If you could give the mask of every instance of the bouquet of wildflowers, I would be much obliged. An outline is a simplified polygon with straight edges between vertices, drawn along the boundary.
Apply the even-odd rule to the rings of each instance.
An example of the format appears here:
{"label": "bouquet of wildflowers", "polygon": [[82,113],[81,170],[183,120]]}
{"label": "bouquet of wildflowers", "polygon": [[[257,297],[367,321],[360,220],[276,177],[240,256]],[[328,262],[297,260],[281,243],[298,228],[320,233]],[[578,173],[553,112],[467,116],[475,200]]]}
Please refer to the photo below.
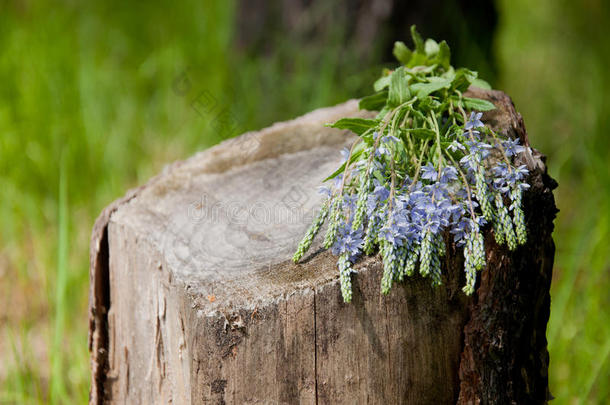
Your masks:
{"label": "bouquet of wildflowers", "polygon": [[511,250],[526,242],[526,229],[521,204],[522,192],[530,186],[525,182],[528,172],[526,167],[513,165],[513,158],[526,149],[518,141],[498,135],[481,121],[482,112],[496,108],[486,100],[466,97],[462,94],[471,84],[488,89],[487,83],[477,78],[477,73],[464,68],[454,69],[450,64],[450,52],[446,42],[423,41],[413,26],[411,30],[415,49],[411,50],[401,42],[395,42],[394,55],[402,65],[392,71],[386,70],[374,85],[375,93],[360,100],[360,108],[379,112],[374,119],[344,118],[329,126],[349,130],[360,136],[349,150],[343,150],[343,164],[326,179],[331,184],[321,189],[327,198],[292,258],[296,263],[301,259],[324,223],[328,222],[323,244],[337,257],[343,299],[350,303],[352,296],[351,274],[353,264],[360,255],[379,252],[383,260],[382,292],[387,295],[394,282],[403,280],[417,271],[434,285],[441,285],[441,256],[445,255],[447,242],[463,247],[466,284],[462,290],[469,295],[474,291],[477,272],[485,267],[486,260],[482,228],[489,224],[498,243],[506,243]]}

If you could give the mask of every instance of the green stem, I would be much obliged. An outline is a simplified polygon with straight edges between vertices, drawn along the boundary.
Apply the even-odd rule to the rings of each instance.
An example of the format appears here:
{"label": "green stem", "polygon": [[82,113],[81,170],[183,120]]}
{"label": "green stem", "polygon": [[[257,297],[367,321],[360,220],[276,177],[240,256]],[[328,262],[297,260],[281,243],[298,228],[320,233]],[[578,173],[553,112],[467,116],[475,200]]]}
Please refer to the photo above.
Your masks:
{"label": "green stem", "polygon": [[411,191],[414,185],[417,181],[418,180],[421,168],[421,162],[422,164],[424,154],[427,148],[427,144],[423,144],[422,148],[414,177],[412,182],[409,188],[409,192]]}
{"label": "green stem", "polygon": [[441,168],[443,165],[444,161],[443,156],[442,158],[443,152],[441,147],[440,134],[440,130],[434,113],[429,114],[431,115],[433,125],[436,136],[437,150],[439,169],[439,178],[440,176]]}
{"label": "green stem", "polygon": [[511,163],[508,159],[506,155],[506,152],[504,148],[497,137],[494,131],[486,126],[486,130],[490,133],[496,142],[496,143],[499,147],[502,153],[502,155],[510,171],[511,170],[512,171]]}
{"label": "green stem", "polygon": [[455,160],[449,153],[445,153],[447,156],[452,162],[461,176],[464,182],[467,192],[468,204],[474,221],[475,216],[473,204],[472,203],[471,192],[467,179],[465,175]]}

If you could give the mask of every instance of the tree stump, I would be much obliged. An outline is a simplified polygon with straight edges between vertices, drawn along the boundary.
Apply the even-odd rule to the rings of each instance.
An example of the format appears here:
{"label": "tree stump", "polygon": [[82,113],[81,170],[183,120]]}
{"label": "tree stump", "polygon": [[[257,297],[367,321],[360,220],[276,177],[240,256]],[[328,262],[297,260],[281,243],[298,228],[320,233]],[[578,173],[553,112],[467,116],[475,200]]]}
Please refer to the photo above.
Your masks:
{"label": "tree stump", "polygon": [[[289,260],[322,199],[315,191],[321,180],[339,165],[340,149],[355,139],[346,132],[322,126],[344,116],[363,116],[354,100],[334,107],[317,110],[298,119],[235,138],[166,168],[161,174],[104,209],[94,226],[91,245],[90,300],[91,403],[295,404],[346,404],[545,403],[549,396],[547,385],[548,355],[545,335],[550,306],[549,292],[554,251],[551,235],[556,210],[552,193],[555,183],[546,173],[543,156],[536,151],[523,157],[531,172],[531,189],[523,195],[529,242],[514,252],[495,244],[493,236],[486,234],[487,266],[480,274],[474,296],[464,296],[463,258],[460,249],[450,247],[443,261],[443,286],[432,288],[428,280],[415,276],[395,286],[387,297],[380,294],[381,260],[377,257],[363,257],[355,266],[353,303],[342,303],[335,258],[316,245],[300,265]],[[485,114],[483,120],[497,131],[528,142],[523,122],[505,93],[470,88],[470,93],[491,100],[498,108]]]}

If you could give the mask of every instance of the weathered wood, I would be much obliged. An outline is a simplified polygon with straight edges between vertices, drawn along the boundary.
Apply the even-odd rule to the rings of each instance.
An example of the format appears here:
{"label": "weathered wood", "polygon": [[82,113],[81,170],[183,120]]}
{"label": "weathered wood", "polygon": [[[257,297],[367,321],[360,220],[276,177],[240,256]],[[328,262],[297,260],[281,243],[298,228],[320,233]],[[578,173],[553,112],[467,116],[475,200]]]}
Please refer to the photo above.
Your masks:
{"label": "weathered wood", "polygon": [[[416,276],[395,287],[388,297],[380,295],[381,261],[376,257],[364,257],[356,266],[353,303],[342,303],[334,257],[317,244],[302,264],[294,265],[289,259],[321,201],[315,187],[339,162],[338,150],[354,140],[347,133],[322,126],[343,116],[361,115],[354,100],[335,107],[318,110],[303,117],[231,140],[169,167],[163,173],[105,209],[94,227],[91,246],[90,349],[92,356],[91,403],[231,403],[240,404],[347,403],[544,403],[547,397],[547,355],[545,333],[549,312],[549,286],[553,259],[552,224],[555,210],[551,191],[553,184],[538,153],[524,157],[532,173],[532,189],[524,195],[530,242],[512,254],[486,237],[488,266],[472,299],[459,291],[464,283],[461,252],[451,247],[443,264],[443,286],[431,289],[429,281]],[[527,140],[523,122],[504,93],[471,89],[499,106],[483,118],[497,130]]]}

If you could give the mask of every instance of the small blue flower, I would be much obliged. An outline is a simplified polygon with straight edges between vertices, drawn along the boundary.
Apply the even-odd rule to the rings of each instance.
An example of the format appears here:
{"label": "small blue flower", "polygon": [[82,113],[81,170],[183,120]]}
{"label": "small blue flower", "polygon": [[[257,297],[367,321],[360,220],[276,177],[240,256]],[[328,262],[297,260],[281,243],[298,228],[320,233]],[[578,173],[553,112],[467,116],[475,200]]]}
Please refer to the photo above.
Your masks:
{"label": "small blue flower", "polygon": [[377,197],[373,194],[369,194],[367,197],[367,216],[371,216],[377,207],[378,205],[378,201]]}
{"label": "small blue flower", "polygon": [[439,200],[446,198],[448,195],[447,185],[446,183],[438,182],[433,183],[433,184],[426,186],[425,190],[430,196],[438,201]]}
{"label": "small blue flower", "polygon": [[506,177],[509,173],[509,170],[507,164],[503,162],[501,162],[492,168],[492,172],[496,178],[502,178]]}
{"label": "small blue flower", "polygon": [[339,189],[341,186],[343,178],[343,174],[338,174],[333,180],[333,186],[335,189]]}
{"label": "small blue flower", "polygon": [[470,222],[465,218],[463,218],[453,226],[450,231],[454,236],[454,242],[457,242],[459,246],[463,245],[466,234],[470,229]]}
{"label": "small blue flower", "polygon": [[480,156],[481,159],[486,159],[489,155],[490,151],[493,147],[489,144],[484,142],[476,141],[478,142],[466,141],[465,143],[468,147],[471,154],[475,154],[479,156]]}
{"label": "small blue flower", "polygon": [[409,237],[409,228],[408,215],[404,212],[394,210],[389,223],[387,224],[380,230],[379,237],[396,246],[402,246]]}
{"label": "small blue flower", "polygon": [[484,125],[480,119],[482,117],[482,113],[478,112],[480,113],[471,112],[471,114],[468,120],[464,126],[465,130],[470,130],[478,128],[484,127]]}
{"label": "small blue flower", "polygon": [[344,195],[343,198],[344,202],[343,206],[347,209],[351,211],[355,211],[356,204],[358,197],[355,193],[350,195]]}
{"label": "small blue flower", "polygon": [[424,179],[429,180],[436,181],[438,174],[437,170],[436,170],[430,162],[426,165],[421,167],[421,178]]}
{"label": "small blue flower", "polygon": [[379,232],[379,238],[387,241],[392,244],[396,244],[397,240],[396,236],[397,236],[394,232],[393,228],[390,226],[383,226]]}
{"label": "small blue flower", "polygon": [[382,138],[381,137],[381,142],[384,143],[395,143],[399,142],[399,139],[392,135],[387,135]]}
{"label": "small blue flower", "polygon": [[483,227],[487,222],[484,217],[478,217],[478,216],[475,218],[470,220],[472,225],[473,229],[475,224],[479,226],[479,227]]}
{"label": "small blue flower", "polygon": [[515,169],[516,177],[517,180],[520,181],[524,179],[529,173],[529,170],[528,170],[526,165],[521,165]]}
{"label": "small blue flower", "polygon": [[448,211],[451,217],[451,222],[454,223],[457,221],[465,214],[466,210],[463,204],[452,204],[448,209]]}
{"label": "small blue flower", "polygon": [[350,255],[350,260],[355,259],[359,255],[363,242],[363,235],[361,229],[355,230],[351,229],[351,224],[342,224],[338,231],[337,239],[332,247],[332,253],[335,255],[340,255],[346,253]]}
{"label": "small blue flower", "polygon": [[448,147],[449,150],[453,152],[455,152],[458,150],[460,150],[464,152],[466,151],[466,148],[462,144],[457,141],[454,140]]}
{"label": "small blue flower", "polygon": [[452,166],[448,166],[444,168],[443,168],[441,172],[440,183],[445,184],[458,179],[458,172],[456,168]]}
{"label": "small blue flower", "polygon": [[461,158],[459,162],[461,166],[465,168],[469,171],[476,171],[477,167],[478,167],[479,157],[475,154],[468,154]]}
{"label": "small blue flower", "polygon": [[527,149],[519,144],[520,142],[518,138],[517,138],[513,140],[507,140],[502,142],[502,145],[504,149],[505,153],[507,157],[511,157],[521,153]]}
{"label": "small blue flower", "polygon": [[505,163],[499,163],[491,169],[494,176],[493,183],[495,189],[502,193],[508,193],[508,191],[518,185],[521,189],[525,189],[529,188],[529,185],[525,183],[521,183],[530,172],[524,164],[516,168],[509,166]]}
{"label": "small blue flower", "polygon": [[388,199],[390,192],[391,191],[384,186],[382,186],[375,178],[374,183],[375,187],[373,193],[377,198],[380,201],[384,201]]}
{"label": "small blue flower", "polygon": [[318,188],[318,192],[319,194],[324,196],[329,197],[331,196],[332,192],[330,188],[326,186],[319,186]]}
{"label": "small blue flower", "polygon": [[480,131],[471,129],[471,130],[463,132],[462,134],[462,138],[469,140],[471,140],[473,137],[475,141],[480,141]]}
{"label": "small blue flower", "polygon": [[384,173],[386,170],[386,163],[381,161],[377,159],[376,158],[373,162],[374,169],[378,170],[379,172]]}

